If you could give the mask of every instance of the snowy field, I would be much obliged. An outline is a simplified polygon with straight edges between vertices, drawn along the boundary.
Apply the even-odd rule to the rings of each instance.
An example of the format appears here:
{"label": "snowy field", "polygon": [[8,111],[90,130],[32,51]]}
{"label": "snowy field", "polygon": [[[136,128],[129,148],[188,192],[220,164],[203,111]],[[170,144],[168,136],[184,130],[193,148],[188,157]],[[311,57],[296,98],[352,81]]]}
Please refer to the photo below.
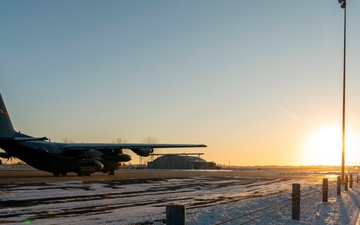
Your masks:
{"label": "snowy field", "polygon": [[[333,173],[321,173],[305,172],[306,179],[291,179],[282,172],[267,170],[262,177],[256,176],[252,177],[232,176],[225,172],[223,176],[217,176],[207,175],[184,178],[156,178],[136,179],[92,180],[44,181],[21,183],[22,182],[0,184],[0,224],[144,224],[164,224],[166,205],[173,204],[182,204],[186,206],[186,216],[187,224],[218,224],[236,217],[242,217],[222,224],[241,224],[251,220],[248,224],[356,224],[358,218],[360,202],[360,183],[354,183],[354,188],[342,193],[341,197],[336,195],[336,185]],[[291,220],[291,191],[292,183],[301,183],[301,215],[300,221]],[[322,177],[329,177],[329,199],[328,203],[322,203]],[[241,216],[264,208],[265,209],[247,216]],[[313,175],[317,179],[310,179]],[[279,176],[266,176],[270,174]]]}

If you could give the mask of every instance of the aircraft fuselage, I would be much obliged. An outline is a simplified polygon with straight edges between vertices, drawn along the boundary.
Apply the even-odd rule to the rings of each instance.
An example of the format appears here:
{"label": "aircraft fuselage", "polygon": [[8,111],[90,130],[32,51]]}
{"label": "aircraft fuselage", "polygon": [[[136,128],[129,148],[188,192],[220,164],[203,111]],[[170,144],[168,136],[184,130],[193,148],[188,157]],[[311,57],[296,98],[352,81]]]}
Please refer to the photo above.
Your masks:
{"label": "aircraft fuselage", "polygon": [[113,176],[118,168],[119,169],[123,162],[131,161],[130,155],[124,154],[122,150],[128,149],[140,156],[148,156],[152,153],[154,148],[182,148],[205,147],[207,145],[197,144],[155,144],[133,143],[64,143],[48,142],[46,137],[42,137],[38,138],[29,136],[15,131],[14,129],[4,102],[0,93],[0,146],[6,153],[0,153],[0,157],[5,158],[16,157],[33,167],[40,170],[51,172],[56,176],[61,175],[65,175],[69,172],[74,172],[80,175],[90,175],[95,172],[108,173]]}
{"label": "aircraft fuselage", "polygon": [[[66,144],[42,141],[25,141],[27,142],[9,143],[7,144],[1,143],[0,147],[10,154],[13,157],[18,158],[33,167],[37,169],[53,173],[55,175],[65,175],[70,172],[74,172],[80,175],[89,175],[95,172],[100,172],[112,174],[122,166],[122,162],[116,161],[110,161],[99,158],[94,159],[79,155],[66,154],[65,148]],[[128,155],[128,159],[123,161],[128,161],[132,159]]]}

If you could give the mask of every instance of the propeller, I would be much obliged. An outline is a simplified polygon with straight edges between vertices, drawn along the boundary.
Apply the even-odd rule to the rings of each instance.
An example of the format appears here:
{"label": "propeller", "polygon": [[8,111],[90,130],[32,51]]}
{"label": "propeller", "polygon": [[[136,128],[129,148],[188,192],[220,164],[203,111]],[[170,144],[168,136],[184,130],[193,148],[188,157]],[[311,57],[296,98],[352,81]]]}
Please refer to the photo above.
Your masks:
{"label": "propeller", "polygon": [[12,156],[8,153],[6,152],[0,152],[0,157],[3,158],[7,159],[8,162],[10,159],[11,164],[13,159],[14,158],[16,158]]}
{"label": "propeller", "polygon": [[144,138],[142,142],[148,144],[155,144],[159,143],[159,140],[155,137],[151,136],[147,136],[149,137]]}
{"label": "propeller", "polygon": [[[117,137],[115,141],[113,141],[113,143],[122,144],[123,143],[127,143],[128,142],[127,139],[121,137]],[[122,154],[127,150],[123,149],[118,152],[116,153],[121,153]]]}
{"label": "propeller", "polygon": [[[159,141],[156,137],[152,136],[147,136],[149,137],[144,138],[142,142],[148,144],[155,144],[159,143]],[[145,163],[145,164],[150,161],[153,161],[153,156],[151,156],[151,154],[155,153],[154,152],[154,148],[151,153],[150,152],[150,158],[145,157],[145,158],[139,155],[139,164],[141,165]],[[157,150],[158,154],[160,150]]]}
{"label": "propeller", "polygon": [[70,138],[63,138],[63,143],[74,143],[74,141]]}
{"label": "propeller", "polygon": [[127,140],[125,138],[119,137],[117,138],[116,139],[115,143],[120,143],[118,144],[123,143],[127,143]]}
{"label": "propeller", "polygon": [[14,157],[10,156],[7,160],[8,162],[10,159],[11,164],[12,162]]}
{"label": "propeller", "polygon": [[[152,136],[147,136],[149,137],[144,138],[142,142],[148,144],[156,144],[160,143],[158,139],[157,138]],[[162,152],[161,151],[160,149],[157,149],[157,152],[158,154]],[[154,153],[153,151],[152,153]]]}

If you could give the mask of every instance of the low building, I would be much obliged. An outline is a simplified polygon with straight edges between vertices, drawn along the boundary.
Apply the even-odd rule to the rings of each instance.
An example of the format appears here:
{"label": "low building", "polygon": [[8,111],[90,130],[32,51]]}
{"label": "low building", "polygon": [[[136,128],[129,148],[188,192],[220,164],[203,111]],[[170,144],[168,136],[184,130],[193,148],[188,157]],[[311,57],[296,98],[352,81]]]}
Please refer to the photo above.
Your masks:
{"label": "low building", "polygon": [[209,163],[203,159],[193,156],[184,155],[168,154],[169,155],[164,155],[158,158],[151,162],[148,162],[148,168],[151,169],[209,169]]}

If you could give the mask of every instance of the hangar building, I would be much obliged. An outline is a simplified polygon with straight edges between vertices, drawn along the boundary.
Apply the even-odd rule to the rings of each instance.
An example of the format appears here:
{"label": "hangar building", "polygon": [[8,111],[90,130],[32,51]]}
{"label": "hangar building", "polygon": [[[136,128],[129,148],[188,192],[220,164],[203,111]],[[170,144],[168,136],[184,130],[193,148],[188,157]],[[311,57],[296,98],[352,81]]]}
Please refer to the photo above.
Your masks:
{"label": "hangar building", "polygon": [[149,163],[148,161],[148,169],[214,169],[211,167],[215,167],[215,163],[209,163],[203,159],[202,159],[198,157],[186,155],[172,154],[166,154]]}

